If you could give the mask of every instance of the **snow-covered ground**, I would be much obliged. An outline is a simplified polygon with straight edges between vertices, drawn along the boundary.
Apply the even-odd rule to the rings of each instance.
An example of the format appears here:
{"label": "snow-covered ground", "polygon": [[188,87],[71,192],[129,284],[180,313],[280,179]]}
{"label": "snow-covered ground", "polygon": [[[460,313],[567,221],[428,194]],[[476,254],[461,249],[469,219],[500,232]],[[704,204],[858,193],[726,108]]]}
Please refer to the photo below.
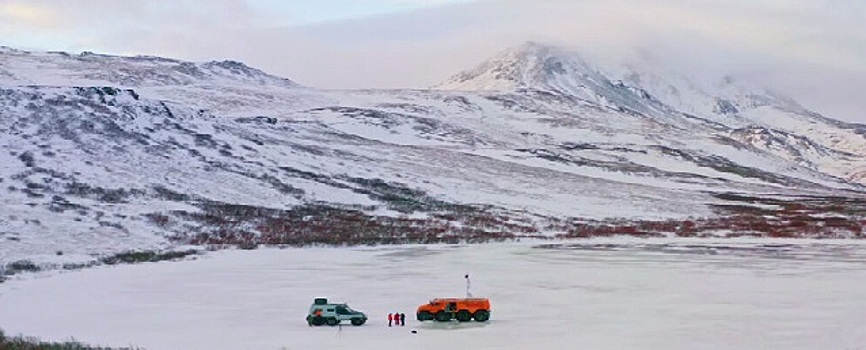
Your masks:
{"label": "snow-covered ground", "polygon": [[[72,337],[89,343],[116,346],[136,345],[152,349],[431,349],[438,348],[521,349],[861,349],[866,347],[866,286],[866,243],[849,241],[787,240],[648,240],[616,238],[557,243],[529,242],[500,244],[288,249],[213,252],[194,260],[96,268],[81,271],[28,276],[0,284],[0,324],[8,334],[22,333],[60,341]],[[491,297],[493,313],[490,323],[451,324],[418,323],[414,318],[414,308],[432,298],[465,294],[464,273],[471,274],[473,295]],[[365,326],[308,327],[303,318],[313,298],[324,296],[367,312],[371,319]],[[386,314],[397,311],[407,313],[406,327],[388,328]]]}

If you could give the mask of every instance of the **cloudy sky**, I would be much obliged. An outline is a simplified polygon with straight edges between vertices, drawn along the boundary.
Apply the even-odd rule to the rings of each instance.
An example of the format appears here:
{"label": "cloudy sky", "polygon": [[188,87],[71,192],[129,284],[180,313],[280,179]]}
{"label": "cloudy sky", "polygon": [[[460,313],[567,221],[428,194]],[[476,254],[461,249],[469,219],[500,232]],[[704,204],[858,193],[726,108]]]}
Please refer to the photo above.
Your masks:
{"label": "cloudy sky", "polygon": [[866,0],[340,0],[158,0],[136,1],[104,0],[0,0],[0,45],[33,50],[91,51],[116,54],[149,54],[193,60],[235,59],[311,86],[328,88],[395,87],[429,87],[501,50],[531,40],[566,45],[598,60],[615,62],[638,53],[706,80],[730,74],[762,83],[799,100],[803,105],[838,119],[866,123]]}

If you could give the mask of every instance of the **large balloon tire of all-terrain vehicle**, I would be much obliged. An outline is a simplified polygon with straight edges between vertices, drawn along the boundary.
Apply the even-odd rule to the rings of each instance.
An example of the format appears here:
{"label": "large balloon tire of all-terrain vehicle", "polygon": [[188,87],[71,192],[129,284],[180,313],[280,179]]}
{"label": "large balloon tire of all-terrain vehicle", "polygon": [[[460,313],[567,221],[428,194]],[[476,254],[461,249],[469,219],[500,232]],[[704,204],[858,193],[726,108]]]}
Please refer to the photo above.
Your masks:
{"label": "large balloon tire of all-terrain vehicle", "polygon": [[325,322],[325,320],[320,316],[316,316],[312,318],[311,323],[312,325],[316,326],[320,326],[324,324]]}
{"label": "large balloon tire of all-terrain vehicle", "polygon": [[352,319],[351,320],[351,324],[355,326],[359,326],[364,324],[365,322],[365,320],[361,318],[354,318]]}
{"label": "large balloon tire of all-terrain vehicle", "polygon": [[460,322],[467,322],[472,320],[472,314],[467,310],[461,310],[456,313],[456,317],[455,318]]}
{"label": "large balloon tire of all-terrain vehicle", "polygon": [[340,323],[336,318],[328,318],[326,321],[326,323],[330,326],[335,326]]}
{"label": "large balloon tire of all-terrain vehicle", "polygon": [[434,318],[433,314],[428,311],[421,311],[421,312],[417,314],[417,319],[420,321],[424,321],[433,320]]}
{"label": "large balloon tire of all-terrain vehicle", "polygon": [[442,322],[446,322],[450,321],[452,317],[451,313],[443,311],[440,311],[434,315],[436,321]]}
{"label": "large balloon tire of all-terrain vehicle", "polygon": [[481,322],[485,322],[489,320],[490,314],[488,311],[484,310],[478,310],[474,313],[473,317],[476,321]]}

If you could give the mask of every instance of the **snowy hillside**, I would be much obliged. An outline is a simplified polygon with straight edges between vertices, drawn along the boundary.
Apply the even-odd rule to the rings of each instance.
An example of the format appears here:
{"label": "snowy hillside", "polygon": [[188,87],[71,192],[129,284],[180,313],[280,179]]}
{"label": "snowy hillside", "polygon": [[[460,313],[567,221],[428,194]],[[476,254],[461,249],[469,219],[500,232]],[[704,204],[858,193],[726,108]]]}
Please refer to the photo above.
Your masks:
{"label": "snowy hillside", "polygon": [[431,90],[326,91],[308,88],[233,61],[193,63],[154,57],[118,57],[92,54],[36,53],[0,48],[0,206],[0,261],[86,261],[98,256],[133,249],[157,249],[186,244],[350,244],[497,240],[525,236],[564,237],[623,234],[652,235],[757,235],[839,237],[862,237],[866,204],[866,129],[812,114],[786,100],[759,94],[734,95],[677,88],[681,101],[657,92],[671,87],[658,78],[643,86],[644,78],[617,79],[562,49],[530,44],[504,54]]}
{"label": "snowy hillside", "polygon": [[0,67],[0,74],[5,82],[26,85],[77,85],[81,86],[100,85],[149,87],[164,86],[227,86],[240,83],[255,86],[275,86],[291,88],[299,86],[289,79],[273,76],[239,62],[233,61],[213,61],[200,64],[159,57],[147,56],[126,57],[105,55],[86,52],[76,55],[63,52],[35,53],[0,46],[0,53],[4,58]]}

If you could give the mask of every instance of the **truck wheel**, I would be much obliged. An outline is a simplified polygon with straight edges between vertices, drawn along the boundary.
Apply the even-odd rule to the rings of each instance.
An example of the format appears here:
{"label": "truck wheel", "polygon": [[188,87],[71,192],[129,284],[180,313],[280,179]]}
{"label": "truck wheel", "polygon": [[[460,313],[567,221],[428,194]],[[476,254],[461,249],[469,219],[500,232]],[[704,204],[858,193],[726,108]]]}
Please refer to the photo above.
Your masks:
{"label": "truck wheel", "polygon": [[441,322],[446,322],[450,321],[452,317],[451,313],[443,311],[442,311],[435,313],[435,320]]}
{"label": "truck wheel", "polygon": [[456,319],[460,322],[464,322],[471,321],[472,317],[472,314],[467,310],[461,310],[456,313]]}
{"label": "truck wheel", "polygon": [[489,311],[485,310],[477,310],[474,314],[473,316],[476,321],[481,322],[485,322],[489,320],[490,315]]}
{"label": "truck wheel", "polygon": [[335,326],[340,323],[339,322],[336,318],[328,318],[326,321],[329,326]]}
{"label": "truck wheel", "polygon": [[354,318],[352,319],[351,320],[351,324],[355,326],[359,326],[364,324],[365,322],[365,320],[361,318]]}
{"label": "truck wheel", "polygon": [[428,311],[422,311],[417,314],[417,319],[418,321],[422,321],[433,320],[434,318],[433,314]]}
{"label": "truck wheel", "polygon": [[312,325],[319,326],[323,325],[325,322],[325,320],[320,316],[314,316],[311,321]]}

